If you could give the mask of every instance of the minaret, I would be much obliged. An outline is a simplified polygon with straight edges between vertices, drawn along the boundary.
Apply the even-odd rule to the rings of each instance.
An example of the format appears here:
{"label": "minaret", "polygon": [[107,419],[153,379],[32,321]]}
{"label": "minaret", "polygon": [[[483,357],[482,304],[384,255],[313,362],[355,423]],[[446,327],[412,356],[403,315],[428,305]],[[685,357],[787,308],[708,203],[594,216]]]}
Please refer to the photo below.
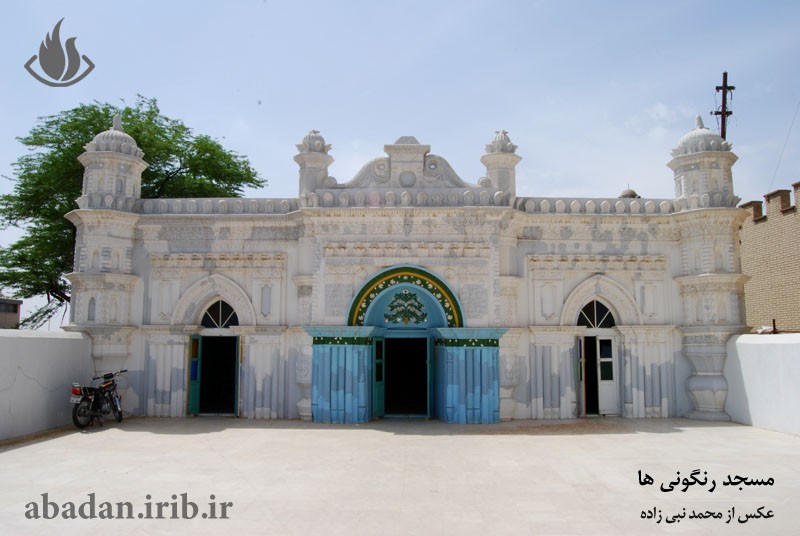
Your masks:
{"label": "minaret", "polygon": [[738,228],[747,212],[735,207],[740,199],[734,195],[731,168],[737,159],[729,143],[705,127],[698,115],[695,129],[684,135],[672,153],[673,158],[668,165],[674,171],[676,222],[680,232],[681,263],[672,271],[682,299],[682,316],[680,330],[683,335],[683,352],[693,365],[693,372],[687,381],[686,387],[695,407],[686,417],[703,420],[731,420],[724,409],[728,386],[723,374],[729,336],[744,332],[743,288],[746,277],[741,274],[738,238]]}
{"label": "minaret", "polygon": [[731,145],[718,134],[705,127],[699,114],[696,118],[696,127],[681,138],[677,146],[672,152],[673,159],[667,164],[674,172],[675,196],[679,210],[688,210],[712,207],[735,207],[740,199],[734,195],[731,168],[738,158],[731,150]]}
{"label": "minaret", "polygon": [[82,196],[77,199],[78,206],[82,209],[93,208],[97,209],[104,208],[132,212],[135,201],[141,197],[141,174],[148,165],[142,158],[144,153],[138,147],[134,139],[122,130],[120,117],[118,113],[114,118],[112,128],[99,134],[85,146],[86,152],[77,157],[85,168],[82,192]]}
{"label": "minaret", "polygon": [[70,319],[70,330],[86,332],[93,338],[93,356],[99,360],[115,359],[113,364],[97,366],[98,370],[124,366],[125,359],[130,355],[129,342],[130,326],[136,323],[134,309],[141,316],[141,302],[134,303],[134,290],[140,278],[133,273],[132,264],[134,244],[134,231],[138,216],[135,212],[135,204],[140,197],[142,172],[148,167],[134,139],[123,131],[119,115],[114,118],[112,128],[99,134],[85,146],[86,151],[78,157],[85,169],[81,196],[76,200],[79,207],[65,216],[76,228],[75,258],[73,272],[66,276],[72,284]]}
{"label": "minaret", "polygon": [[496,135],[491,143],[486,145],[486,154],[481,157],[481,162],[486,166],[487,172],[487,176],[493,186],[514,198],[516,194],[515,173],[515,167],[522,158],[515,154],[517,146],[512,143],[506,130],[496,131]]}
{"label": "minaret", "polygon": [[299,152],[294,158],[300,168],[299,175],[299,193],[301,197],[315,192],[318,188],[322,187],[325,180],[328,176],[328,169],[334,158],[327,154],[331,148],[317,130],[312,130],[304,138],[301,144],[296,145]]}

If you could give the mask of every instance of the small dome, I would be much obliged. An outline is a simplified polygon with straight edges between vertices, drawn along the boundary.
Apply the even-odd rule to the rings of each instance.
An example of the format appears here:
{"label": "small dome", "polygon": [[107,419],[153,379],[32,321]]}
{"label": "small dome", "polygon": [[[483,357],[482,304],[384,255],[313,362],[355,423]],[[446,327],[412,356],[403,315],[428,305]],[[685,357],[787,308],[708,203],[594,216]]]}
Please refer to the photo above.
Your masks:
{"label": "small dome", "polygon": [[672,153],[673,157],[707,151],[731,151],[731,144],[723,139],[719,134],[705,127],[699,114],[696,118],[696,127],[681,138],[677,146],[673,149]]}
{"label": "small dome", "polygon": [[629,188],[624,190],[623,190],[618,197],[622,199],[627,198],[641,198],[641,196],[634,190]]}
{"label": "small dome", "polygon": [[300,153],[309,153],[314,152],[326,154],[331,149],[331,145],[327,145],[324,138],[322,136],[319,131],[311,130],[303,139],[302,143],[295,145]]}
{"label": "small dome", "polygon": [[495,131],[495,136],[492,142],[486,145],[486,150],[487,154],[498,153],[514,153],[517,147],[511,141],[507,131],[503,130]]}
{"label": "small dome", "polygon": [[142,158],[144,153],[138,147],[136,141],[122,130],[120,114],[116,114],[114,118],[112,126],[110,129],[97,134],[91,142],[85,145],[86,151],[99,151],[116,152]]}

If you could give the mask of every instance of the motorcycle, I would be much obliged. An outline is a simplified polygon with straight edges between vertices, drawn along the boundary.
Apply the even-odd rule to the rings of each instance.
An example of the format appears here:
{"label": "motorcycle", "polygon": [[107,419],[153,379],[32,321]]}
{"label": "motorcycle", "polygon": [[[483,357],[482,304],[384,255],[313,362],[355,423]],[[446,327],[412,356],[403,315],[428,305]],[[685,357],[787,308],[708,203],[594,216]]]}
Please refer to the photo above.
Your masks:
{"label": "motorcycle", "polygon": [[72,419],[75,426],[82,429],[89,425],[96,419],[102,424],[101,416],[113,414],[117,422],[121,422],[123,418],[120,397],[117,392],[117,377],[128,370],[124,369],[93,377],[91,381],[102,380],[102,383],[97,386],[82,386],[75,381],[72,385],[70,403],[74,404],[72,412]]}

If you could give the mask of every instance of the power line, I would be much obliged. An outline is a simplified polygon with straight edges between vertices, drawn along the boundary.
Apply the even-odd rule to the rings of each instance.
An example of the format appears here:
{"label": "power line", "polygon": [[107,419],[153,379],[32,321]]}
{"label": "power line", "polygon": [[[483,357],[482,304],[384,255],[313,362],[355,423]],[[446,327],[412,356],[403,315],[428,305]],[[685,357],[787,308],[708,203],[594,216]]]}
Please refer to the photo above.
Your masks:
{"label": "power line", "polygon": [[794,115],[792,120],[788,131],[774,171],[771,181],[767,190],[767,192],[771,192],[772,186],[776,176],[783,156],[791,134],[795,121],[800,110],[800,100],[799,100],[795,110]]}

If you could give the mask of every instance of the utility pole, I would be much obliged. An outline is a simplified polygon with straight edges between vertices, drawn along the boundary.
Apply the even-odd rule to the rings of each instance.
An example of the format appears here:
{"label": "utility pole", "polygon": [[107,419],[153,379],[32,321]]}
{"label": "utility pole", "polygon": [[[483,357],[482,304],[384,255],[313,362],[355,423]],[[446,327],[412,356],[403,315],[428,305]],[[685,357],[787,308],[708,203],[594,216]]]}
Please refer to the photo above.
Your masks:
{"label": "utility pole", "polygon": [[721,110],[714,111],[712,115],[721,116],[721,130],[720,134],[724,141],[726,138],[726,133],[727,117],[732,115],[732,111],[728,110],[727,105],[727,98],[728,92],[735,90],[735,86],[728,86],[728,74],[726,70],[723,74],[722,85],[715,88],[717,92],[722,91],[722,103]]}

